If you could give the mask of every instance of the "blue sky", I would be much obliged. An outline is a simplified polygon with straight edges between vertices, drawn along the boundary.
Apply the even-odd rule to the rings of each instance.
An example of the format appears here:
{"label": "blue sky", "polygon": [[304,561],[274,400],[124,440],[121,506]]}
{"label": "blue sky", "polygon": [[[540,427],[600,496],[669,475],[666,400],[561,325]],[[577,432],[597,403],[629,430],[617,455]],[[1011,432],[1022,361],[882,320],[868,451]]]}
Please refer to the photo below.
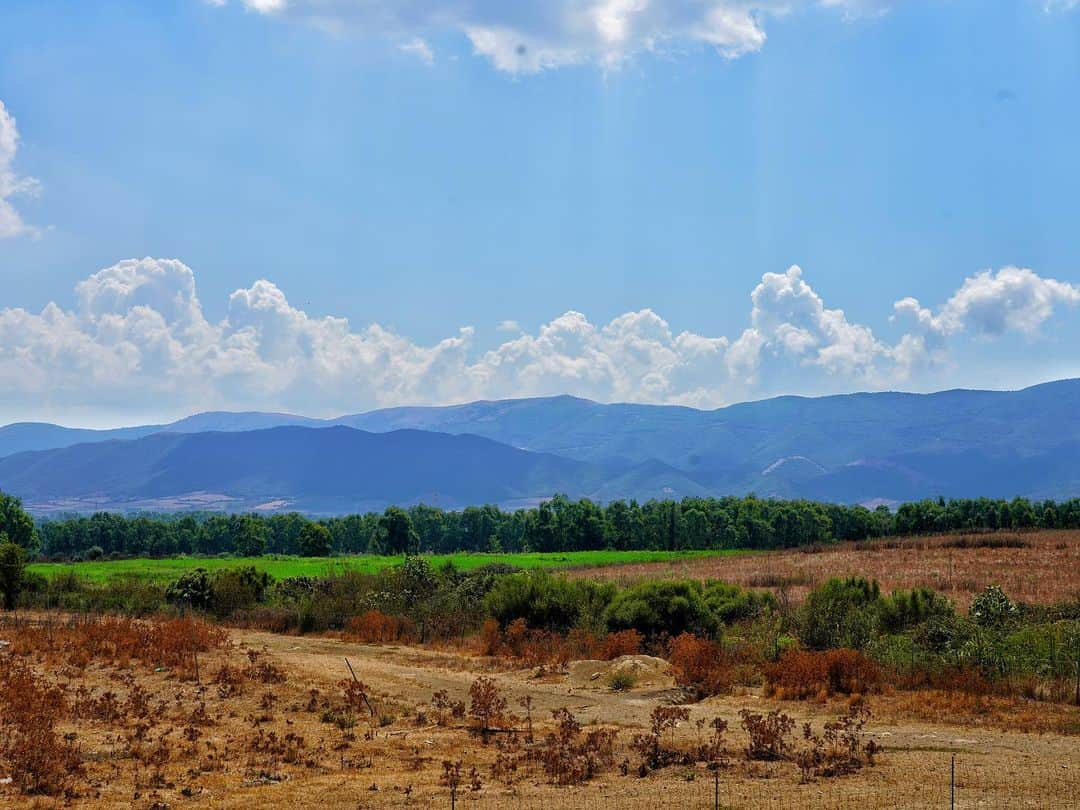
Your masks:
{"label": "blue sky", "polygon": [[882,388],[1009,387],[1080,373],[1080,204],[1080,7],[1046,0],[846,2],[705,0],[589,0],[522,3],[364,0],[7,0],[0,8],[0,97],[18,150],[0,148],[0,200],[9,210],[7,238],[0,238],[0,418],[104,424],[173,416],[206,406],[334,413],[392,404],[568,392],[601,399],[679,402],[706,407],[778,393],[821,393]]}

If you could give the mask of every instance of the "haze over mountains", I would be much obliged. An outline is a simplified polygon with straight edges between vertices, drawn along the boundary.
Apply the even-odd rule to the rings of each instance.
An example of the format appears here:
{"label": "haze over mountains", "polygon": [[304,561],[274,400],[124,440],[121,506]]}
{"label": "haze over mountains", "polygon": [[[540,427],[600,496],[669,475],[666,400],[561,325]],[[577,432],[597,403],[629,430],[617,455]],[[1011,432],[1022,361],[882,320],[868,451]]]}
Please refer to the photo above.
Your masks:
{"label": "haze over mountains", "polygon": [[1080,494],[1080,380],[1064,380],[1013,392],[952,390],[935,394],[874,393],[813,398],[785,397],[705,411],[682,407],[597,403],[572,397],[477,402],[459,406],[392,408],[326,420],[271,413],[202,413],[171,424],[93,431],[26,422],[0,428],[0,489],[20,495],[34,511],[113,509],[258,508],[340,513],[422,501],[450,508],[489,502],[508,506],[530,504],[558,492],[601,500],[743,494],[871,503],[930,497],[1072,497]]}

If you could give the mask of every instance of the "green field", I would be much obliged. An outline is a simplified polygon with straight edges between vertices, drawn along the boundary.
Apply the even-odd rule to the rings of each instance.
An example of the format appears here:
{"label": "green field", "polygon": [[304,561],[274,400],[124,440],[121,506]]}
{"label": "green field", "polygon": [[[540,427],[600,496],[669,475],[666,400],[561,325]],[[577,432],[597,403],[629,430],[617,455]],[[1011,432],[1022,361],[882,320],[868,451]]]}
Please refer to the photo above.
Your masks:
{"label": "green field", "polygon": [[[323,558],[307,558],[274,555],[257,558],[186,557],[161,559],[134,559],[72,563],[37,563],[29,566],[29,571],[49,577],[71,572],[90,580],[100,582],[116,577],[138,577],[160,582],[170,582],[186,571],[200,567],[213,571],[225,568],[252,565],[277,579],[299,576],[317,576],[349,570],[371,573],[401,563],[402,557],[364,555]],[[699,551],[677,552],[647,551],[585,551],[575,552],[486,554],[482,553],[462,553],[424,556],[434,567],[449,561],[463,571],[494,563],[504,563],[527,569],[549,569],[606,566],[635,563],[689,560],[712,556],[748,553],[744,551]]]}

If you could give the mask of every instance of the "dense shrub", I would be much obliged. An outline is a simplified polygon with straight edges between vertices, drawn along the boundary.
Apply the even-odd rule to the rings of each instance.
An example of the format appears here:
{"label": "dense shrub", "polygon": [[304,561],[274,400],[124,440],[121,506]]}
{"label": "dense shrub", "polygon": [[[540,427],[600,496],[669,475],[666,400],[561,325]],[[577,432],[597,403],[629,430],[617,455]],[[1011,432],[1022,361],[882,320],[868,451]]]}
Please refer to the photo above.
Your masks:
{"label": "dense shrub", "polygon": [[573,581],[538,571],[505,576],[498,580],[484,599],[484,606],[488,614],[502,624],[507,625],[517,619],[522,619],[530,628],[564,632],[579,624],[595,624],[617,589],[613,584],[584,581]]}
{"label": "dense shrub", "polygon": [[213,599],[212,580],[210,573],[204,568],[200,567],[184,573],[169,585],[166,591],[166,600],[175,605],[201,610],[208,610]]}
{"label": "dense shrub", "polygon": [[898,633],[906,631],[931,619],[943,619],[954,615],[953,606],[944,596],[928,588],[916,588],[909,591],[894,591],[889,597],[882,599],[878,607],[878,622],[880,631],[886,633]]}
{"label": "dense shrub", "polygon": [[1018,617],[1018,608],[998,586],[989,586],[973,599],[969,612],[970,617],[978,626],[989,629],[1002,629]]}
{"label": "dense shrub", "polygon": [[607,627],[612,630],[634,629],[647,637],[676,636],[686,633],[710,636],[717,628],[717,621],[704,598],[701,583],[694,581],[660,581],[650,580],[628,588],[617,594],[608,607],[605,616]]}
{"label": "dense shrub", "polygon": [[217,616],[226,617],[232,615],[235,611],[249,609],[262,602],[271,582],[269,575],[256,569],[252,565],[243,567],[224,569],[215,573],[211,581],[211,609]]}
{"label": "dense shrub", "polygon": [[715,581],[706,583],[704,590],[704,600],[717,621],[727,624],[752,618],[758,615],[767,609],[775,606],[775,598],[767,592],[757,592],[744,589],[736,585]]}
{"label": "dense shrub", "polygon": [[860,649],[873,637],[877,612],[881,598],[878,584],[859,577],[832,579],[809,593],[798,616],[800,638],[807,647],[819,650],[846,647]]}

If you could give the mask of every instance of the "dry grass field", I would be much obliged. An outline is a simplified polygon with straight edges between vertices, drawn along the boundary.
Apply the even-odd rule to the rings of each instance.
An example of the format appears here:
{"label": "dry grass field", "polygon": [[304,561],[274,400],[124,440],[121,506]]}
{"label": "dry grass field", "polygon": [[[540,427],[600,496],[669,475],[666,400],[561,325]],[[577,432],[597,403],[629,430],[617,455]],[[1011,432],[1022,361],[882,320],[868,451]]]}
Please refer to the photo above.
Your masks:
{"label": "dry grass field", "polygon": [[989,585],[1000,585],[1012,598],[1030,603],[1047,604],[1080,597],[1080,530],[1013,533],[964,534],[869,541],[741,556],[704,558],[686,561],[622,565],[618,567],[576,570],[569,575],[587,578],[610,578],[625,584],[647,578],[676,578],[715,579],[755,588],[785,589],[798,602],[807,591],[833,577],[857,575],[878,580],[883,591],[920,586],[934,588],[954,600],[959,608],[965,609],[973,596]]}
{"label": "dry grass field", "polygon": [[[969,702],[931,693],[882,694],[865,699],[871,716],[859,739],[877,746],[874,762],[844,776],[803,778],[795,761],[749,761],[739,712],[781,710],[797,723],[791,742],[800,746],[804,722],[820,735],[826,723],[849,711],[849,702],[773,702],[753,688],[689,705],[687,718],[661,735],[660,746],[680,756],[711,741],[716,717],[729,725],[707,763],[677,760],[640,777],[632,737],[647,732],[653,710],[683,698],[662,660],[636,656],[612,662],[575,662],[563,668],[516,670],[467,650],[363,645],[336,638],[302,637],[215,628],[193,622],[54,626],[39,618],[28,625],[0,623],[0,744],[16,768],[0,775],[0,805],[15,807],[138,807],[450,808],[452,800],[444,763],[461,763],[456,805],[463,808],[716,807],[741,808],[936,808],[948,806],[950,757],[957,755],[957,807],[1066,807],[1080,790],[1080,708],[1015,699],[982,698]],[[585,784],[561,786],[531,750],[556,731],[552,711],[570,711],[585,735],[600,728],[616,731],[611,752]],[[481,676],[490,677],[507,705],[487,742],[476,732],[469,691]],[[641,673],[634,688],[615,693],[606,675],[616,667],[633,667]],[[58,795],[24,795],[32,771]],[[530,715],[537,744],[527,743]],[[346,658],[364,689],[354,687]]]}

